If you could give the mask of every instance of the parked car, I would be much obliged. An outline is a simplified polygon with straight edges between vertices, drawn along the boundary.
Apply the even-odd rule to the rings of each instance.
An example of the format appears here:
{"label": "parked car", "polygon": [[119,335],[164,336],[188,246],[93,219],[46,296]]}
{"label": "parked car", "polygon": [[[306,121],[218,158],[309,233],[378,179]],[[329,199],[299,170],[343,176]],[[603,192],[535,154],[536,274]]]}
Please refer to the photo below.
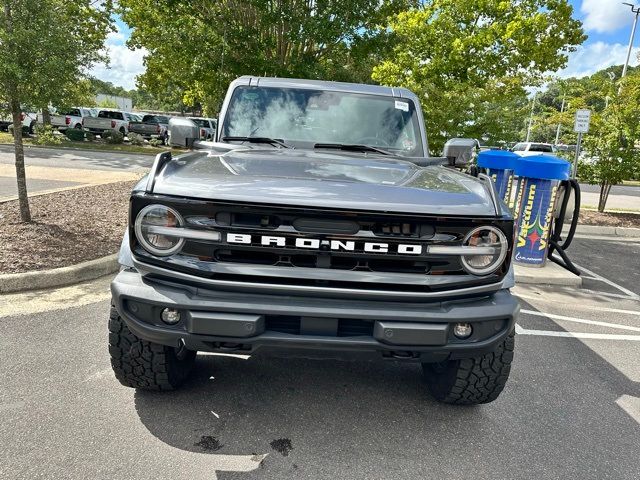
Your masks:
{"label": "parked car", "polygon": [[127,112],[119,110],[105,109],[100,109],[96,117],[91,116],[83,118],[82,124],[84,129],[85,130],[95,134],[101,134],[108,130],[113,131],[117,131],[126,136],[128,132],[129,121],[127,117]]}
{"label": "parked car", "polygon": [[[52,113],[50,116],[51,126],[60,131],[64,131],[68,128],[82,129],[82,122],[85,117],[92,117],[90,109],[81,107],[75,107],[69,110],[57,113]],[[42,114],[38,114],[37,121],[40,125],[43,123]]]}
{"label": "parked car", "polygon": [[212,118],[200,117],[188,117],[189,120],[191,120],[198,125],[200,131],[199,134],[201,140],[213,140],[215,136],[217,125],[217,119]]}
{"label": "parked car", "polygon": [[515,284],[511,258],[514,224],[510,210],[498,200],[490,177],[464,174],[471,152],[445,150],[445,157],[430,158],[424,121],[418,97],[407,89],[320,81],[243,77],[231,83],[223,104],[214,145],[173,158],[171,151],[157,155],[148,175],[135,186],[129,200],[129,224],[118,256],[122,268],[111,284],[112,301],[108,324],[111,364],[117,379],[127,387],[162,391],[176,389],[199,364],[195,360],[197,351],[251,355],[263,349],[306,355],[355,358],[366,355],[391,360],[420,362],[427,387],[438,402],[475,405],[496,400],[507,382],[513,357],[515,323],[520,306],[509,290]]}
{"label": "parked car", "polygon": [[[36,125],[37,116],[37,112],[31,112],[26,109],[21,113],[21,125],[28,127],[29,134],[32,134]],[[13,119],[11,113],[8,113],[9,109],[8,106],[5,105],[0,108],[0,112],[5,112],[0,115],[0,130],[4,131],[8,130],[9,126],[13,124]]]}
{"label": "parked car", "polygon": [[542,155],[548,153],[554,153],[556,150],[554,145],[546,143],[525,142],[521,142],[516,144],[512,147],[511,151],[521,156],[525,156]]}
{"label": "parked car", "polygon": [[141,121],[129,121],[129,132],[139,134],[148,140],[152,138],[160,139],[163,143],[163,145],[167,144],[168,134],[169,116],[151,114],[147,114],[142,117]]}

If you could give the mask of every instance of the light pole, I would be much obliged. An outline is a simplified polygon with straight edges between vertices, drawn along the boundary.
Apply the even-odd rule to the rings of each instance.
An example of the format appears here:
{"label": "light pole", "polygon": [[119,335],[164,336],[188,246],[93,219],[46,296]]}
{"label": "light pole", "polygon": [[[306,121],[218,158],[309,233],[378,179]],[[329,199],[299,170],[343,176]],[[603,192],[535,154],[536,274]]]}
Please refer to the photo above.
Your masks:
{"label": "light pole", "polygon": [[[557,128],[555,140],[555,145],[558,145],[561,127],[561,123],[559,122],[557,126]],[[561,115],[564,111],[565,105],[565,100],[566,96],[563,96],[563,98],[561,108]]]}
{"label": "light pole", "polygon": [[629,62],[631,52],[637,24],[640,11],[640,7],[636,7],[634,4],[623,2],[623,4],[631,7],[631,11],[635,14],[635,17],[631,32],[625,63],[623,69],[622,73],[621,78],[624,78],[626,74]]}
{"label": "light pole", "polygon": [[532,126],[533,117],[534,109],[537,95],[537,91],[534,95],[532,103],[530,115],[528,125],[526,138],[526,142],[529,142]]}

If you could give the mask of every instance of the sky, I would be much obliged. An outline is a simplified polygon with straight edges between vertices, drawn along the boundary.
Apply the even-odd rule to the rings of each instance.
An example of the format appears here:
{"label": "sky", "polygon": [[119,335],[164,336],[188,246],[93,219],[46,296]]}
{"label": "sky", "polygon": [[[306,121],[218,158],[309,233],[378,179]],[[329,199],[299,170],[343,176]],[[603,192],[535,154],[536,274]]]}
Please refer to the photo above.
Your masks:
{"label": "sky", "polygon": [[[582,21],[588,40],[571,54],[566,68],[558,72],[559,77],[580,77],[590,75],[603,68],[624,63],[633,19],[630,7],[622,4],[621,0],[568,0],[574,10],[574,17]],[[100,79],[128,89],[135,89],[135,77],[144,72],[143,58],[146,52],[143,48],[131,52],[125,44],[131,33],[131,29],[117,17],[116,20],[117,31],[110,34],[106,43],[106,49],[110,59],[110,67],[100,64],[94,66],[90,73]],[[640,51],[640,27],[636,33],[630,64],[638,65],[638,55]],[[633,4],[634,0],[625,0]],[[640,0],[635,1],[639,4]]]}

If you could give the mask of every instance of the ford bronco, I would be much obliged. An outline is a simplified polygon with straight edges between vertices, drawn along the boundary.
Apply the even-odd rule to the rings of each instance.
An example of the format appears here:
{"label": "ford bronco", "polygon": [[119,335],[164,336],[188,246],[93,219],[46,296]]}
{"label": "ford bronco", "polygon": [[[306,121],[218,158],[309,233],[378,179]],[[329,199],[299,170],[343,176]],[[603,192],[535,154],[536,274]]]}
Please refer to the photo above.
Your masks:
{"label": "ford bronco", "polygon": [[515,283],[512,269],[513,219],[487,176],[467,174],[456,168],[456,158],[430,158],[424,122],[418,97],[406,89],[305,80],[241,77],[231,84],[223,104],[214,141],[198,144],[201,149],[173,157],[169,151],[157,156],[148,176],[139,182],[130,196],[129,225],[118,258],[123,267],[111,285],[113,299],[109,324],[109,349],[116,378],[125,386],[166,391],[180,386],[193,368],[197,351],[244,354],[277,350],[280,354],[359,355],[421,363],[427,387],[437,401],[458,404],[487,403],[497,398],[506,384],[513,356],[515,322],[519,307],[509,290]]}

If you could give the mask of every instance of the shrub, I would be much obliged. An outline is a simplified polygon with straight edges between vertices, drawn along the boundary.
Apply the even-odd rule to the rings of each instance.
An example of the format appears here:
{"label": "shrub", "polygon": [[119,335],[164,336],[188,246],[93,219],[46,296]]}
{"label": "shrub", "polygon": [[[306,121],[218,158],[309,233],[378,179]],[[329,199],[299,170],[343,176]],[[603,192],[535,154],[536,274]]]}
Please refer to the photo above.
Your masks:
{"label": "shrub", "polygon": [[49,144],[50,145],[56,145],[61,143],[61,137],[54,134],[53,128],[49,125],[38,125],[35,129],[36,137],[33,141],[34,144],[41,145]]}
{"label": "shrub", "polygon": [[84,139],[84,131],[80,129],[70,128],[69,128],[65,130],[65,134],[69,140],[74,141],[83,141]]}
{"label": "shrub", "polygon": [[90,132],[86,132],[85,135],[85,137],[88,142],[92,142],[96,140],[96,135]]}
{"label": "shrub", "polygon": [[162,140],[155,138],[150,140],[149,139],[149,144],[154,147],[158,147],[162,145],[163,144]]}
{"label": "shrub", "polygon": [[134,145],[139,146],[144,145],[144,138],[142,135],[134,133],[129,133],[128,136],[129,141],[131,145]]}
{"label": "shrub", "polygon": [[108,136],[103,135],[102,137],[107,143],[112,144],[122,144],[124,140],[124,136],[119,132],[115,131],[111,131]]}

